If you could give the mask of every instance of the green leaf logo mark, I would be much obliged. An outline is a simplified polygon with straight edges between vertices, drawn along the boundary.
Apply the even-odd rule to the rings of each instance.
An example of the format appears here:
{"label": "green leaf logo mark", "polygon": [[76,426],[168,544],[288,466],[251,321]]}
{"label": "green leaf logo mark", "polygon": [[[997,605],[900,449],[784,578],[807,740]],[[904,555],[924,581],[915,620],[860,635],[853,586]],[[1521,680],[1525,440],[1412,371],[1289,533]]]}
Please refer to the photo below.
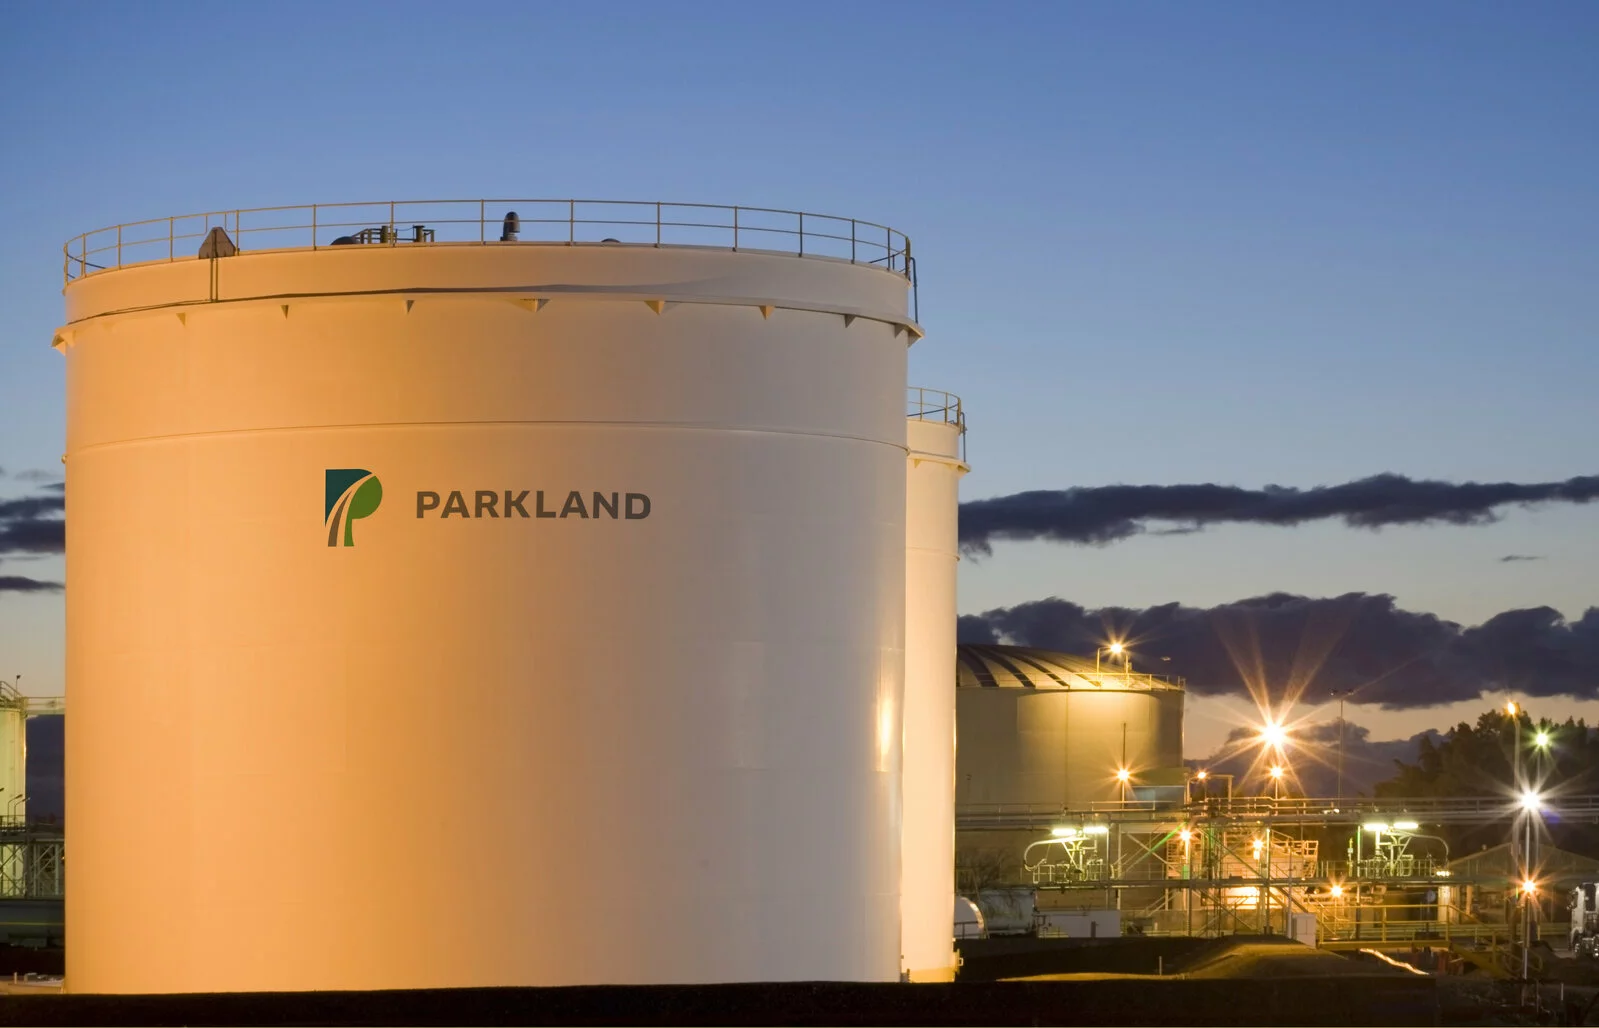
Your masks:
{"label": "green leaf logo mark", "polygon": [[325,473],[325,519],[328,529],[328,546],[338,546],[342,526],[343,546],[354,546],[353,523],[376,512],[381,504],[383,494],[380,480],[369,471],[362,469],[327,469]]}

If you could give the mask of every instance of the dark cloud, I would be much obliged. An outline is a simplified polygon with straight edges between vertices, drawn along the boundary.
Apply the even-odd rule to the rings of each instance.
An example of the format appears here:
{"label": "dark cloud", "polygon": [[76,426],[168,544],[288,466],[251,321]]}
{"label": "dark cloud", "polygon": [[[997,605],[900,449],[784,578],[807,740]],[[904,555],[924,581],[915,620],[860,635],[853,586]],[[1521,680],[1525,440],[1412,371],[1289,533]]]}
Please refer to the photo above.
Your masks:
{"label": "dark cloud", "polygon": [[18,481],[42,483],[59,479],[61,474],[44,469],[27,469],[18,473],[14,476]]}
{"label": "dark cloud", "polygon": [[[1427,736],[1436,743],[1442,737],[1433,730],[1403,740],[1372,741],[1369,728],[1345,721],[1343,736],[1343,762],[1342,791],[1344,796],[1373,795],[1375,784],[1395,777],[1397,761],[1416,763],[1420,740]],[[1289,761],[1295,779],[1291,787],[1295,793],[1310,796],[1331,797],[1339,794],[1339,724],[1335,719],[1296,726],[1293,731],[1295,751],[1316,754],[1314,759],[1299,758]],[[1206,759],[1188,761],[1193,766],[1215,773],[1235,775],[1235,787],[1252,793],[1262,790],[1256,730],[1250,726],[1233,730],[1224,744]]]}
{"label": "dark cloud", "polygon": [[1044,540],[1080,544],[1103,545],[1149,531],[1151,522],[1165,524],[1158,532],[1193,532],[1218,523],[1243,523],[1288,526],[1336,517],[1352,527],[1374,528],[1439,523],[1465,525],[1493,522],[1502,506],[1554,503],[1588,503],[1599,499],[1599,476],[1586,476],[1553,483],[1450,483],[1383,474],[1340,485],[1305,489],[1271,486],[1256,490],[1212,484],[1149,486],[1120,485],[1027,492],[965,503],[960,507],[960,541],[967,552],[988,553],[995,540]]}
{"label": "dark cloud", "polygon": [[63,587],[61,583],[34,579],[21,576],[0,575],[0,593],[13,592],[53,592],[60,591]]}
{"label": "dark cloud", "polygon": [[997,630],[987,616],[971,615],[960,615],[957,621],[957,635],[959,643],[967,643],[991,645],[1002,643]]}
{"label": "dark cloud", "polygon": [[1513,554],[1500,557],[1498,562],[1505,563],[1517,562],[1538,561],[1546,558],[1536,555],[1526,555]]}
{"label": "dark cloud", "polygon": [[1127,639],[1144,669],[1184,677],[1195,695],[1250,695],[1269,698],[1275,707],[1289,697],[1319,704],[1339,690],[1355,690],[1352,701],[1394,708],[1423,707],[1477,698],[1485,693],[1508,689],[1520,695],[1599,698],[1599,608],[1592,608],[1572,622],[1548,607],[1505,612],[1469,629],[1427,613],[1402,610],[1390,596],[1356,593],[1324,599],[1277,593],[1204,609],[1172,603],[1138,610],[1118,607],[1090,610],[1056,597],[961,617],[957,630],[962,641],[1015,643],[1089,655],[1107,639]]}
{"label": "dark cloud", "polygon": [[0,499],[0,555],[12,554],[64,553],[64,497],[59,490],[47,486],[45,494],[5,499]]}

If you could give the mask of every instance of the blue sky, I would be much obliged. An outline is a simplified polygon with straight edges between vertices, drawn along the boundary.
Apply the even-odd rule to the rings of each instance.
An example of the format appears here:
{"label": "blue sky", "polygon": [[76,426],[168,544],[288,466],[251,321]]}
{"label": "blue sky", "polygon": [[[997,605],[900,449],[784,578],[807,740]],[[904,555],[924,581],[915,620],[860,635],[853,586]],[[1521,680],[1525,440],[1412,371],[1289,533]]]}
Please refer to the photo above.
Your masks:
{"label": "blue sky", "polygon": [[[1541,481],[1593,473],[1599,321],[1599,7],[1581,3],[1450,3],[1328,5],[1139,3],[774,5],[312,4],[7,5],[0,13],[0,225],[0,425],[0,496],[24,491],[14,472],[60,467],[62,362],[46,345],[60,319],[60,243],[83,229],[198,210],[352,200],[495,196],[575,196],[767,205],[857,216],[904,229],[918,254],[925,341],[912,352],[913,380],[962,394],[972,425],[966,497],[1114,482],[1322,485],[1384,471],[1425,477]],[[962,569],[963,611],[1058,595],[1087,605],[1212,604],[1266,592],[1392,592],[1404,606],[1471,624],[1506,608],[1549,604],[1574,617],[1599,601],[1599,508],[1514,512],[1492,527],[1354,531],[1332,524],[1143,537],[1098,550],[1016,543]],[[0,678],[21,670],[30,692],[60,690],[61,598],[0,594]],[[1409,733],[1445,717],[1364,712],[1376,735]],[[60,575],[59,562],[5,563],[0,574]],[[1501,565],[1510,552],[1546,558]]]}

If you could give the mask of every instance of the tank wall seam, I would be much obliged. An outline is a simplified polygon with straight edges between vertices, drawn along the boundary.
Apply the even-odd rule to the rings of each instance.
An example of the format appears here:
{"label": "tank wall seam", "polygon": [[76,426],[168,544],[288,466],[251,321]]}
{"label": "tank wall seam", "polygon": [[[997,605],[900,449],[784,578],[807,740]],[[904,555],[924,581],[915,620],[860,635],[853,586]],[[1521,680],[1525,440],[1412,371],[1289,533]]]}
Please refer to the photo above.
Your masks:
{"label": "tank wall seam", "polygon": [[106,310],[67,321],[63,327],[80,328],[98,320],[147,313],[198,309],[237,304],[333,301],[369,298],[495,298],[513,301],[536,300],[594,302],[640,302],[663,301],[666,306],[679,304],[783,310],[827,314],[878,322],[909,333],[916,339],[924,334],[919,325],[908,316],[837,305],[808,304],[774,298],[671,295],[669,291],[640,292],[554,286],[509,286],[505,287],[409,287],[331,292],[265,294],[225,298],[204,298]]}

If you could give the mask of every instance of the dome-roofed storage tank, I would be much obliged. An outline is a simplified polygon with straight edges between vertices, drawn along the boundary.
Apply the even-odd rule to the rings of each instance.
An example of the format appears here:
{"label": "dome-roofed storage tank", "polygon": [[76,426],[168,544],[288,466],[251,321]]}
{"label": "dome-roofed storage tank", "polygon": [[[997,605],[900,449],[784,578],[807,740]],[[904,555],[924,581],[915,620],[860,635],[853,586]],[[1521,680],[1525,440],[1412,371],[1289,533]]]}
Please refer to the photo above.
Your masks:
{"label": "dome-roofed storage tank", "polygon": [[1088,810],[1096,803],[1130,801],[1177,802],[1183,800],[1182,729],[1184,689],[1179,681],[1137,672],[1119,658],[1098,663],[1075,656],[1027,647],[965,644],[959,645],[956,672],[960,746],[956,782],[958,807],[971,811],[1004,808]]}
{"label": "dome-roofed storage tank", "polygon": [[55,337],[68,362],[68,803],[73,826],[67,987],[76,992],[291,990],[762,980],[893,980],[899,975],[900,790],[905,560],[906,343],[916,336],[904,237],[864,222],[733,208],[477,202],[245,212],[125,227],[68,244],[67,325]]}

